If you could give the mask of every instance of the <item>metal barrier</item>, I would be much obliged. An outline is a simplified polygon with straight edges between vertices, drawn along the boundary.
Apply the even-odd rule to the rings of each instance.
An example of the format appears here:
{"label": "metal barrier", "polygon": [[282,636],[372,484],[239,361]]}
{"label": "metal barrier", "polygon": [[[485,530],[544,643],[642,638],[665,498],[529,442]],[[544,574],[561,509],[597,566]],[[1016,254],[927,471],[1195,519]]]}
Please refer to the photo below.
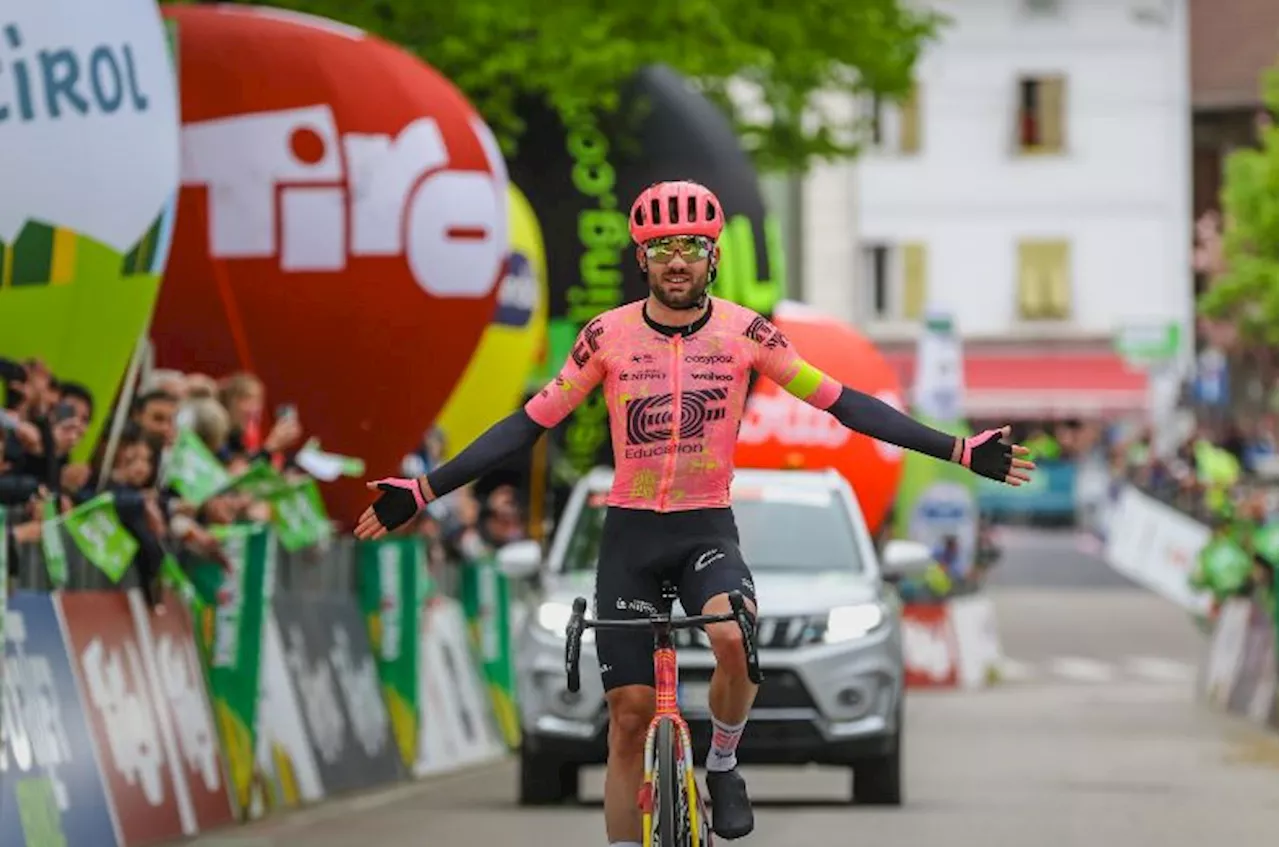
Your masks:
{"label": "metal barrier", "polygon": [[[290,552],[278,545],[274,586],[278,590],[325,593],[357,594],[359,575],[356,538],[344,535],[335,535],[325,543]],[[114,583],[82,555],[65,531],[59,528],[62,534],[67,563],[67,591],[127,589],[140,587],[137,569],[131,566],[118,583]],[[17,545],[16,569],[14,588],[45,592],[54,591],[40,543]],[[459,586],[458,567],[450,566],[443,569],[432,567],[429,571],[437,592],[456,597]],[[180,553],[177,557],[184,568],[194,563],[195,557]]]}

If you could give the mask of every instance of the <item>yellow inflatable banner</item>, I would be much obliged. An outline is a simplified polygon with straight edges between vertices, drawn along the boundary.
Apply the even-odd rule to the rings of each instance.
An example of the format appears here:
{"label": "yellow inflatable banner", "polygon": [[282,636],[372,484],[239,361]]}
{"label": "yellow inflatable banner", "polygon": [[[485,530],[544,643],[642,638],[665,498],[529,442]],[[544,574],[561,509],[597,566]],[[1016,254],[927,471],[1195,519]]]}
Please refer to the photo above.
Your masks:
{"label": "yellow inflatable banner", "polygon": [[505,277],[500,284],[497,309],[472,358],[439,417],[437,425],[444,435],[446,458],[451,458],[490,426],[516,409],[523,398],[527,381],[545,344],[548,299],[545,251],[540,225],[531,204],[514,184],[510,184],[508,195],[510,246]]}

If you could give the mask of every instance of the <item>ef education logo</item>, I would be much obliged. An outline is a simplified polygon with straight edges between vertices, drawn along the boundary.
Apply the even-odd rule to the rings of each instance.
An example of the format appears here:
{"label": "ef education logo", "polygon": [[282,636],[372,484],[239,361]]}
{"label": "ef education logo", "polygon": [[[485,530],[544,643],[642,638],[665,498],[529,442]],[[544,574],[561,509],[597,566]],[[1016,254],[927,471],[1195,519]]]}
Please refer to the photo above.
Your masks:
{"label": "ef education logo", "polygon": [[[666,394],[630,399],[626,405],[626,421],[627,443],[632,445],[649,444],[673,438],[673,394]],[[723,419],[727,413],[724,404],[729,392],[723,388],[688,390],[680,394],[680,439],[696,439],[704,437],[707,423]]]}

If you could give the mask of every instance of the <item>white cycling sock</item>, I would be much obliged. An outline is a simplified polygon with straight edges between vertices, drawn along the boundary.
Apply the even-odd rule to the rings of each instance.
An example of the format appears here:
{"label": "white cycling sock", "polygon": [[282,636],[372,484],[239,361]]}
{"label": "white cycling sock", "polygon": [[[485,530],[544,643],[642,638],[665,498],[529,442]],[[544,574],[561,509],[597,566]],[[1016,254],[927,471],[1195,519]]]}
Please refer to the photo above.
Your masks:
{"label": "white cycling sock", "polygon": [[611,842],[609,847],[642,847],[641,842],[631,841],[624,842]]}
{"label": "white cycling sock", "polygon": [[732,770],[737,765],[736,750],[746,724],[745,720],[735,725],[727,724],[712,716],[713,731],[711,744],[706,761],[706,769],[711,772],[726,771]]}

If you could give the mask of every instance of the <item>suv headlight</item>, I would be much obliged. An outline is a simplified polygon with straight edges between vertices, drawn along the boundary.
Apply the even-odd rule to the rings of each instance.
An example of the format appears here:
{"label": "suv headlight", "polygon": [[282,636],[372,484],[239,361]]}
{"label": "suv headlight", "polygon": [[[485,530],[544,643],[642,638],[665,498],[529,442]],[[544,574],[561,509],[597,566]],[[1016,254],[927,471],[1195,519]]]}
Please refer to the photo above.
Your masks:
{"label": "suv headlight", "polygon": [[[542,629],[561,638],[565,637],[565,631],[572,615],[572,606],[562,603],[549,601],[541,604],[538,608],[536,618],[538,626]],[[594,641],[594,629],[586,629],[583,634],[583,643],[589,643]]]}
{"label": "suv headlight", "polygon": [[883,608],[877,603],[865,603],[838,607],[831,610],[828,615],[826,630],[823,636],[824,643],[837,643],[860,638],[875,630],[883,624],[886,618]]}

